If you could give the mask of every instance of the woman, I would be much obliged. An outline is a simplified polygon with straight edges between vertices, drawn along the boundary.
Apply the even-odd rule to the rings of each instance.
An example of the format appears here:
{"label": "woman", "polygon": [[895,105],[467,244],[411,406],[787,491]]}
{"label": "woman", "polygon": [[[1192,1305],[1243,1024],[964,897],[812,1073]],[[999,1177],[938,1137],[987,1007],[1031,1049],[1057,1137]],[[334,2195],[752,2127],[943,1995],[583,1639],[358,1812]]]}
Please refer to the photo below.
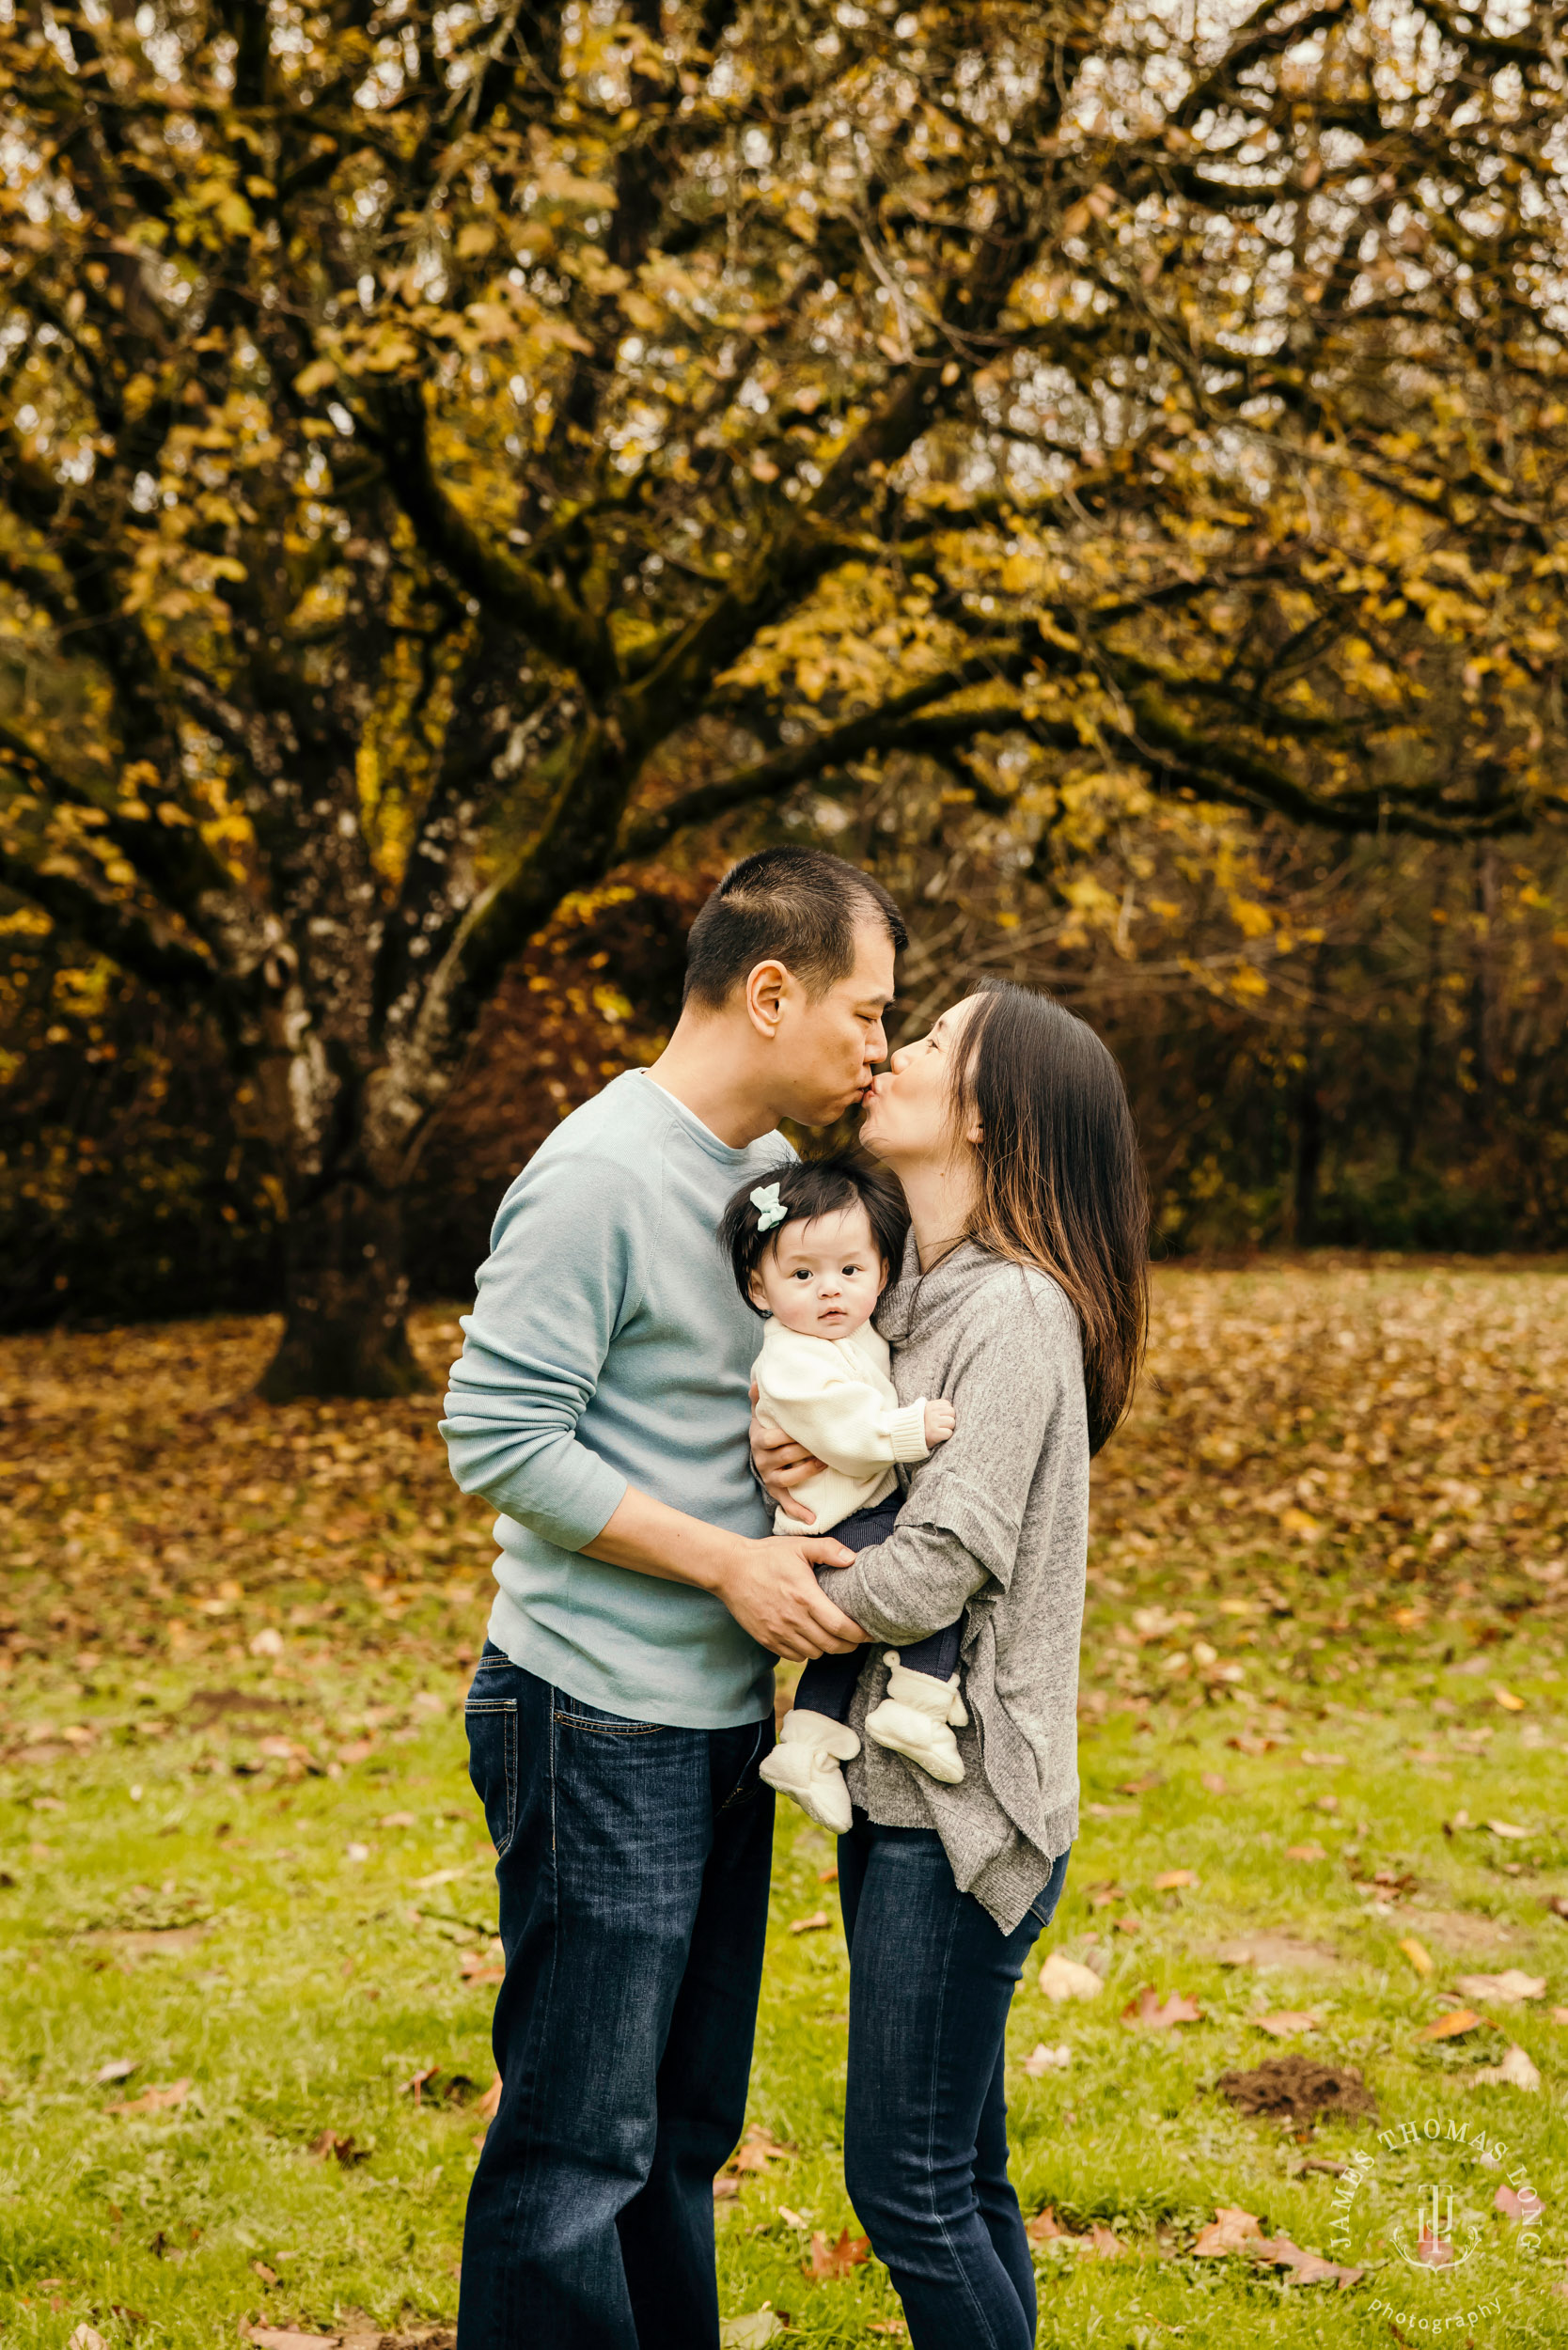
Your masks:
{"label": "woman", "polygon": [[[832,1598],[872,1635],[849,1720],[857,1733],[886,1690],[885,1647],[932,1633],[962,1614],[963,1783],[945,1786],[872,1742],[846,1767],[855,1817],[839,1848],[840,1897],[853,1972],[844,2166],[852,2202],[901,2295],[915,2350],[1027,2350],[1036,2338],[1036,2300],[1030,2248],[1008,2173],[1003,2043],[1011,1997],[1031,1946],[1058,1904],[1077,1820],[1076,1682],[1087,1550],[1089,1465],[1128,1406],[1146,1331],[1147,1206],[1130,1114],[1117,1064],[1090,1029],[1050,998],[998,985],[953,1006],[870,1088],[861,1140],[902,1182],[913,1221],[904,1267],[877,1309],[901,1398],[943,1397],[956,1409],[955,1434],[910,1476],[893,1536],[822,1579]],[[759,1466],[778,1496],[818,1465],[756,1430]]]}

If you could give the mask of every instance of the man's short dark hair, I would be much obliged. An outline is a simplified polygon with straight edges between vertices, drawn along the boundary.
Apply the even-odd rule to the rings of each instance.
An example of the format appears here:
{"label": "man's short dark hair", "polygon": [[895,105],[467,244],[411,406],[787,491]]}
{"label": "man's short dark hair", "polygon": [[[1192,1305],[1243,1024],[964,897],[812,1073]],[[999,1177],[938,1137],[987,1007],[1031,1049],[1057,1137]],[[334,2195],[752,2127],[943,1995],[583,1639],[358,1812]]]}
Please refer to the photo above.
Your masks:
{"label": "man's short dark hair", "polygon": [[[809,1161],[789,1160],[768,1169],[763,1178],[748,1177],[729,1200],[718,1227],[719,1246],[729,1260],[741,1298],[758,1311],[750,1293],[751,1278],[760,1262],[792,1224],[809,1222],[861,1205],[866,1208],[875,1244],[890,1280],[902,1270],[910,1218],[902,1189],[895,1177],[862,1155],[850,1151]],[[773,1214],[764,1230],[754,1193],[776,1185],[777,1203],[786,1212],[781,1219]]]}
{"label": "man's short dark hair", "polygon": [[763,961],[777,960],[815,996],[824,993],[854,969],[855,925],[869,915],[880,918],[896,951],[908,945],[908,933],[895,901],[871,875],[836,856],[813,848],[783,846],[760,851],[733,867],[700,909],[689,935],[683,998],[717,1007]]}

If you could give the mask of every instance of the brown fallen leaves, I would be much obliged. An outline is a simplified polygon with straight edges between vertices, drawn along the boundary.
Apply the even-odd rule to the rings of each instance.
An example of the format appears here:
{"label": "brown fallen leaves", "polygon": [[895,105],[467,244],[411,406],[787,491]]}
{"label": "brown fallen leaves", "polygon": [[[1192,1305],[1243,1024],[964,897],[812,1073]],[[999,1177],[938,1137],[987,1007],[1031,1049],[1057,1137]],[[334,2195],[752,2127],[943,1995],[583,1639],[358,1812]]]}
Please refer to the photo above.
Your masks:
{"label": "brown fallen leaves", "polygon": [[358,2147],[353,2136],[337,2132],[329,2127],[323,2129],[307,2150],[312,2158],[322,2161],[335,2160],[342,2167],[349,2168],[369,2159],[370,2149]]}
{"label": "brown fallen leaves", "polygon": [[1203,2019],[1203,2010],[1186,1995],[1172,1991],[1162,2003],[1153,1986],[1145,1983],[1121,2012],[1121,2020],[1125,2023],[1151,2029],[1161,2029],[1196,2023]]}
{"label": "brown fallen leaves", "polygon": [[1544,1997],[1547,1980],[1529,1975],[1519,1969],[1511,1967],[1497,1974],[1463,1975],[1455,1978],[1455,1990],[1467,1998],[1497,2001],[1510,2005]]}
{"label": "brown fallen leaves", "polygon": [[1277,2038],[1292,2037],[1321,2028],[1322,2016],[1317,2011],[1282,2011],[1266,2014],[1255,2014],[1249,2020],[1254,2027]]}
{"label": "brown fallen leaves", "polygon": [[110,2104],[103,2108],[104,2114],[128,2117],[145,2115],[179,2107],[185,2104],[191,2089],[190,2078],[182,2078],[171,2084],[149,2088],[134,2099]]}
{"label": "brown fallen leaves", "polygon": [[1102,2259],[1114,2259],[1125,2253],[1126,2248],[1109,2226],[1099,2220],[1092,2221],[1085,2233],[1075,2234],[1058,2223],[1052,2206],[1047,2205],[1027,2224],[1027,2232],[1032,2243],[1058,2242],[1080,2253]]}
{"label": "brown fallen leaves", "polygon": [[828,1928],[831,1922],[828,1912],[823,1908],[792,1922],[789,1928],[791,1935],[797,1935]]}
{"label": "brown fallen leaves", "polygon": [[846,2227],[832,2246],[821,2230],[812,2232],[809,2257],[801,2264],[803,2274],[814,2284],[834,2280],[848,2275],[854,2268],[866,2263],[870,2255],[869,2238],[863,2235],[852,2236]]}
{"label": "brown fallen leaves", "polygon": [[1302,2284],[1335,2283],[1341,2292],[1357,2283],[1366,2272],[1363,2268],[1345,2266],[1297,2246],[1288,2236],[1264,2237],[1259,2217],[1239,2207],[1215,2206],[1215,2220],[1203,2229],[1191,2246],[1191,2253],[1200,2257],[1247,2256],[1262,2264],[1288,2268],[1294,2282]]}
{"label": "brown fallen leaves", "polygon": [[1478,2027],[1482,2020],[1478,2013],[1467,2008],[1459,2008],[1438,2015],[1420,2028],[1416,2034],[1417,2040],[1435,2042],[1462,2036]]}

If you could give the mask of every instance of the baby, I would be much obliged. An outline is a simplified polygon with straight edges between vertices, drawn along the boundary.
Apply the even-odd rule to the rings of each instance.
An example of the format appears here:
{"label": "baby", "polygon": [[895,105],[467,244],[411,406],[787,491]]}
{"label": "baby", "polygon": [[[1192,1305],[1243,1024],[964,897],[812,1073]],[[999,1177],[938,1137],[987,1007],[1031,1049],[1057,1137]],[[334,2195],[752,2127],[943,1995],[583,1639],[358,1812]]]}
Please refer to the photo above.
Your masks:
{"label": "baby", "polygon": [[[902,1500],[894,1464],[921,1462],[954,1432],[952,1406],[922,1398],[901,1407],[889,1372],[890,1350],[870,1320],[883,1290],[902,1260],[908,1219],[902,1193],[891,1178],[842,1155],[780,1167],[775,1180],[738,1192],[726,1208],[719,1232],[743,1298],[767,1320],[755,1367],[760,1414],[826,1465],[794,1491],[814,1514],[809,1525],[777,1511],[776,1534],[827,1533],[856,1552],[889,1539]],[[830,1831],[847,1833],[853,1813],[841,1765],[860,1751],[847,1718],[864,1654],[858,1650],[808,1662],[760,1776]],[[957,1687],[962,1621],[885,1657],[891,1669],[887,1696],[866,1718],[867,1735],[950,1785],[965,1776],[952,1729],[967,1720]]]}

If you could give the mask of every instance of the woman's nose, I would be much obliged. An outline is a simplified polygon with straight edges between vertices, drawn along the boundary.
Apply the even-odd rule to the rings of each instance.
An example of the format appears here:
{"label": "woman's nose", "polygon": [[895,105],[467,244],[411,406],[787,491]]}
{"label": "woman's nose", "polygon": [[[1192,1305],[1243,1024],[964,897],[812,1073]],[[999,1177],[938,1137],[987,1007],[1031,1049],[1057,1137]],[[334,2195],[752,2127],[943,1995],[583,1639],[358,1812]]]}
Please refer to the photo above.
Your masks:
{"label": "woman's nose", "polygon": [[892,1073],[900,1073],[908,1060],[909,1047],[901,1047],[894,1051],[889,1059],[889,1069]]}

